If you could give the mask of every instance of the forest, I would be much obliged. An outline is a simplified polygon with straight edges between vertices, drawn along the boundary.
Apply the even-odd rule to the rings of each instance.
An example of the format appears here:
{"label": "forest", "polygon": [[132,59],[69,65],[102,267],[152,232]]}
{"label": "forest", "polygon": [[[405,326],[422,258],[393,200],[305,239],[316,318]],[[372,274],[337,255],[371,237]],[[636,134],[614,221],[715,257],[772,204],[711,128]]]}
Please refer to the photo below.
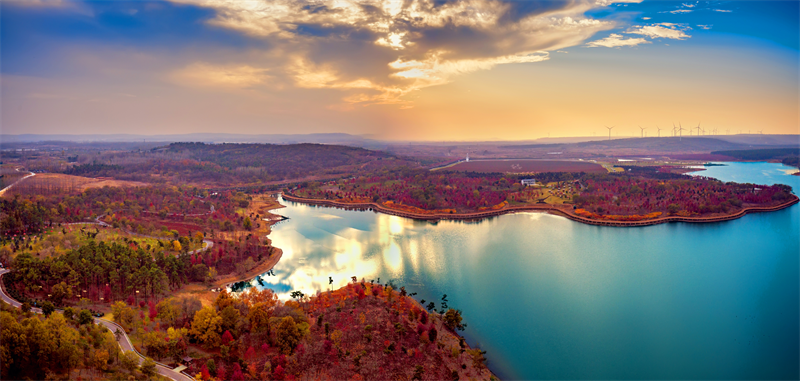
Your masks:
{"label": "forest", "polygon": [[419,165],[416,160],[398,157],[381,151],[375,151],[354,147],[317,144],[293,144],[287,145],[265,144],[238,144],[172,143],[166,146],[157,147],[150,150],[128,151],[111,151],[90,155],[85,154],[78,157],[74,164],[66,166],[59,171],[66,174],[90,177],[109,177],[121,180],[141,181],[151,183],[189,183],[214,187],[227,187],[279,182],[312,177],[324,178],[342,176],[358,171]]}
{"label": "forest", "polygon": [[665,180],[631,176],[607,175],[588,175],[580,180],[584,188],[580,195],[575,197],[574,201],[577,206],[600,215],[646,215],[652,213],[661,213],[668,215],[693,216],[720,213],[727,213],[738,210],[745,206],[768,206],[775,205],[788,201],[791,197],[791,187],[781,184],[769,186],[752,184],[724,183],[714,179],[685,176],[679,179]]}
{"label": "forest", "polygon": [[490,207],[504,202],[510,192],[519,191],[522,187],[516,175],[486,174],[467,172],[435,172],[404,168],[399,170],[387,171],[328,183],[308,182],[303,184],[292,193],[302,197],[335,200],[343,202],[374,202],[383,204],[389,202],[395,205],[403,205],[424,210],[444,210],[458,212],[466,212],[476,210],[481,207]]}
{"label": "forest", "polygon": [[121,353],[112,332],[91,324],[92,317],[87,310],[68,307],[61,313],[45,307],[46,316],[33,316],[25,306],[22,311],[3,304],[0,319],[4,328],[0,333],[3,378],[74,378],[81,375],[89,379],[148,379],[154,375],[154,363],[150,358],[169,364],[179,363],[190,353],[203,353],[203,357],[191,361],[187,371],[200,380],[218,380],[365,379],[376,374],[383,374],[392,379],[416,379],[421,380],[494,379],[486,365],[483,350],[470,348],[455,332],[465,328],[460,311],[447,307],[445,295],[437,312],[433,301],[424,308],[406,294],[405,289],[363,281],[354,281],[341,289],[306,296],[296,291],[294,300],[281,302],[272,291],[251,289],[235,296],[223,290],[209,306],[192,297],[172,297],[135,302],[115,301],[111,308],[113,319],[124,328],[139,351],[149,358],[141,367],[137,366],[131,352]]}
{"label": "forest", "polygon": [[[537,204],[553,204],[587,218],[633,221],[671,215],[700,216],[733,213],[749,206],[772,206],[792,200],[792,190],[789,186],[725,183],[704,177],[675,174],[673,166],[619,166],[614,173],[555,172],[514,174],[427,170],[414,160],[358,148],[315,145],[221,144],[177,143],[146,150],[86,153],[69,156],[61,172],[78,176],[148,181],[90,188],[63,174],[37,174],[29,184],[0,199],[0,261],[14,270],[2,277],[6,292],[26,305],[21,311],[4,305],[0,311],[0,349],[2,378],[121,379],[153,379],[154,360],[177,366],[189,355],[188,371],[199,380],[294,379],[365,379],[378,373],[394,380],[493,379],[480,348],[470,348],[457,332],[466,328],[459,310],[450,308],[444,295],[437,310],[436,303],[417,302],[401,287],[355,279],[343,288],[307,295],[294,291],[292,300],[280,301],[272,291],[251,289],[230,294],[224,284],[246,278],[248,271],[274,265],[281,253],[266,237],[269,231],[267,196],[236,190],[245,184],[249,190],[265,189],[287,179],[295,183],[283,191],[302,197],[349,203],[376,203],[388,208],[417,213],[467,213]],[[138,367],[134,358],[111,345],[114,335],[89,323],[97,310],[124,327],[138,351],[152,359]],[[30,306],[42,307],[47,316],[31,315]],[[536,179],[536,185],[525,186],[521,179]],[[56,344],[44,348],[43,340]],[[40,356],[51,364],[40,364]]]}
{"label": "forest", "polygon": [[134,307],[119,301],[113,307],[115,319],[134,335],[134,342],[140,343],[143,353],[159,361],[175,362],[193,348],[211,355],[191,362],[188,372],[201,380],[294,379],[367,379],[370,375],[383,374],[392,379],[488,379],[493,376],[486,368],[482,350],[469,348],[454,332],[464,328],[460,311],[446,308],[446,300],[439,312],[427,310],[406,295],[404,289],[396,290],[391,287],[361,280],[334,291],[322,292],[310,297],[294,292],[295,299],[281,302],[272,291],[249,289],[236,296],[223,290],[209,306],[202,306],[198,301],[184,298],[168,298]]}
{"label": "forest", "polygon": [[166,230],[170,234],[170,224],[194,224],[195,230],[202,230],[201,226],[209,226],[216,230],[232,230],[234,225],[241,225],[245,217],[236,214],[236,210],[247,206],[249,196],[233,191],[211,192],[188,186],[146,186],[142,187],[113,187],[91,188],[79,193],[59,192],[45,195],[35,194],[17,196],[12,199],[4,198],[0,201],[0,223],[3,238],[19,234],[40,233],[44,227],[68,223],[93,222],[98,217],[104,221],[142,234],[159,235]]}
{"label": "forest", "polygon": [[22,309],[13,308],[4,302],[0,303],[0,380],[19,380],[23,379],[42,380],[64,379],[77,380],[108,379],[112,380],[135,379],[143,380],[156,378],[155,362],[150,359],[145,360],[140,366],[136,355],[131,352],[122,352],[113,334],[103,326],[92,324],[92,316],[87,309],[74,310],[70,307],[61,314],[45,308],[45,315],[35,315],[30,312],[30,306],[24,305]]}
{"label": "forest", "polygon": [[[485,174],[454,172],[434,172],[415,170],[385,171],[381,173],[322,183],[310,182],[292,191],[295,195],[308,198],[332,200],[344,203],[375,202],[391,208],[418,213],[466,213],[490,209],[501,209],[509,205],[522,205],[550,201],[549,195],[554,195],[590,214],[595,219],[605,215],[630,216],[635,220],[645,219],[663,215],[697,216],[734,212],[746,206],[770,206],[790,201],[792,189],[785,185],[764,186],[752,184],[724,183],[713,179],[672,173],[670,166],[623,166],[624,172],[603,174],[589,173],[538,173],[527,176],[504,174]],[[536,179],[540,185],[532,187],[521,186],[519,179],[527,177]]]}

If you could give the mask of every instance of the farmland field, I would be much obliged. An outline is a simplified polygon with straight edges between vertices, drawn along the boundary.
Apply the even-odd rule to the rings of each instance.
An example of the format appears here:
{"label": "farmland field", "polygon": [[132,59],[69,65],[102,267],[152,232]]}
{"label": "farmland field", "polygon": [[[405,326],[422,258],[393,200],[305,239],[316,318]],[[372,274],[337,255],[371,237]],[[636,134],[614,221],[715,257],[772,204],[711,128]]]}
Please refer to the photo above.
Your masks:
{"label": "farmland field", "polygon": [[[92,178],[54,173],[40,173],[21,181],[17,184],[6,194],[10,195],[35,194],[56,194],[65,192],[70,193],[80,192],[90,188],[101,188],[105,186],[116,187],[142,186],[147,184],[140,182],[98,178]],[[27,171],[22,174],[28,175]]]}
{"label": "farmland field", "polygon": [[465,162],[460,162],[446,169],[458,171],[481,172],[523,173],[528,172],[573,172],[604,173],[608,172],[600,165],[595,163],[575,161],[532,160],[520,159],[511,159],[507,160],[481,160]]}

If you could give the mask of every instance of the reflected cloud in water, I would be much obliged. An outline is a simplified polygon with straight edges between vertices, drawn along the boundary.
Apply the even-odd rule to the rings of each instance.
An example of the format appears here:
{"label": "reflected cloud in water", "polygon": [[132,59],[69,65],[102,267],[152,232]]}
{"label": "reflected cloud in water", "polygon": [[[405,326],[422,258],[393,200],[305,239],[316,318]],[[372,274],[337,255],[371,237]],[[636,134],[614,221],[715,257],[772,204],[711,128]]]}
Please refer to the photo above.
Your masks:
{"label": "reflected cloud in water", "polygon": [[[356,213],[340,209],[319,207],[290,202],[282,199],[281,203],[287,206],[279,212],[290,219],[275,226],[270,236],[274,246],[283,249],[283,256],[272,272],[273,276],[262,274],[263,287],[255,279],[249,283],[258,288],[267,287],[277,292],[281,299],[289,299],[291,292],[297,290],[310,294],[346,285],[353,276],[367,281],[380,279],[383,284],[390,281],[399,286],[422,286],[423,278],[436,277],[448,271],[458,273],[458,267],[448,266],[446,256],[436,254],[448,251],[461,252],[465,261],[478,262],[485,253],[482,249],[491,238],[491,229],[484,229],[482,234],[470,229],[471,234],[465,234],[463,226],[474,222],[441,221],[437,223],[417,221],[375,213]],[[491,224],[494,218],[480,223]],[[334,282],[329,285],[329,276]]]}
{"label": "reflected cloud in water", "polygon": [[[319,291],[343,287],[354,276],[368,280],[381,278],[383,282],[393,280],[400,285],[416,274],[420,266],[420,256],[419,243],[410,237],[418,237],[421,229],[425,229],[429,223],[420,223],[398,217],[368,213],[357,213],[354,219],[352,211],[346,220],[342,215],[343,210],[328,208],[322,214],[317,207],[280,200],[287,207],[280,212],[290,218],[287,223],[277,225],[270,236],[274,246],[283,249],[283,256],[272,272],[274,276],[262,275],[263,284],[278,293],[280,298],[287,299],[292,291],[299,290],[306,294],[313,294]],[[255,279],[250,285],[261,287]],[[329,276],[334,282],[329,285]]]}

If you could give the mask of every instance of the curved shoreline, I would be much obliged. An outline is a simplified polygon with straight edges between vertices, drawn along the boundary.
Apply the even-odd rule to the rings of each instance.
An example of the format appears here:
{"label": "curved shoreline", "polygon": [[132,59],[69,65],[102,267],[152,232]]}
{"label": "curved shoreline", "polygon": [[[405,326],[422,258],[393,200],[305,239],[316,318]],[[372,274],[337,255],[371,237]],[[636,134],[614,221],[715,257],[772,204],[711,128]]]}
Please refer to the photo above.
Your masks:
{"label": "curved shoreline", "polygon": [[572,213],[571,207],[560,207],[553,205],[537,205],[513,206],[497,210],[458,214],[423,214],[407,212],[391,209],[373,202],[365,203],[343,203],[330,200],[308,199],[283,192],[282,197],[290,201],[311,205],[320,205],[355,210],[373,210],[385,214],[426,221],[451,220],[474,221],[506,214],[531,211],[541,211],[560,215],[574,221],[590,225],[624,227],[647,226],[670,222],[712,223],[732,220],[740,218],[749,213],[768,212],[780,210],[800,202],[799,196],[793,195],[791,200],[779,205],[768,207],[746,207],[736,213],[724,216],[702,217],[691,217],[671,216],[661,217],[649,220],[637,221],[626,221],[592,220]]}

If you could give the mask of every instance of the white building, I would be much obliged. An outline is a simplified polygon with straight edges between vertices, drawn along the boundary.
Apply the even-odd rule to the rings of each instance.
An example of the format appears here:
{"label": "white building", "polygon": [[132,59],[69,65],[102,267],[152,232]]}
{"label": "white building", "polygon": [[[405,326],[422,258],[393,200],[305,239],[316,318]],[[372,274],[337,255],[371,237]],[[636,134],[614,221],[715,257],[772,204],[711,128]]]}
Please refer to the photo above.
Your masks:
{"label": "white building", "polygon": [[525,186],[529,186],[536,185],[536,180],[534,179],[522,179],[521,182],[521,184]]}

